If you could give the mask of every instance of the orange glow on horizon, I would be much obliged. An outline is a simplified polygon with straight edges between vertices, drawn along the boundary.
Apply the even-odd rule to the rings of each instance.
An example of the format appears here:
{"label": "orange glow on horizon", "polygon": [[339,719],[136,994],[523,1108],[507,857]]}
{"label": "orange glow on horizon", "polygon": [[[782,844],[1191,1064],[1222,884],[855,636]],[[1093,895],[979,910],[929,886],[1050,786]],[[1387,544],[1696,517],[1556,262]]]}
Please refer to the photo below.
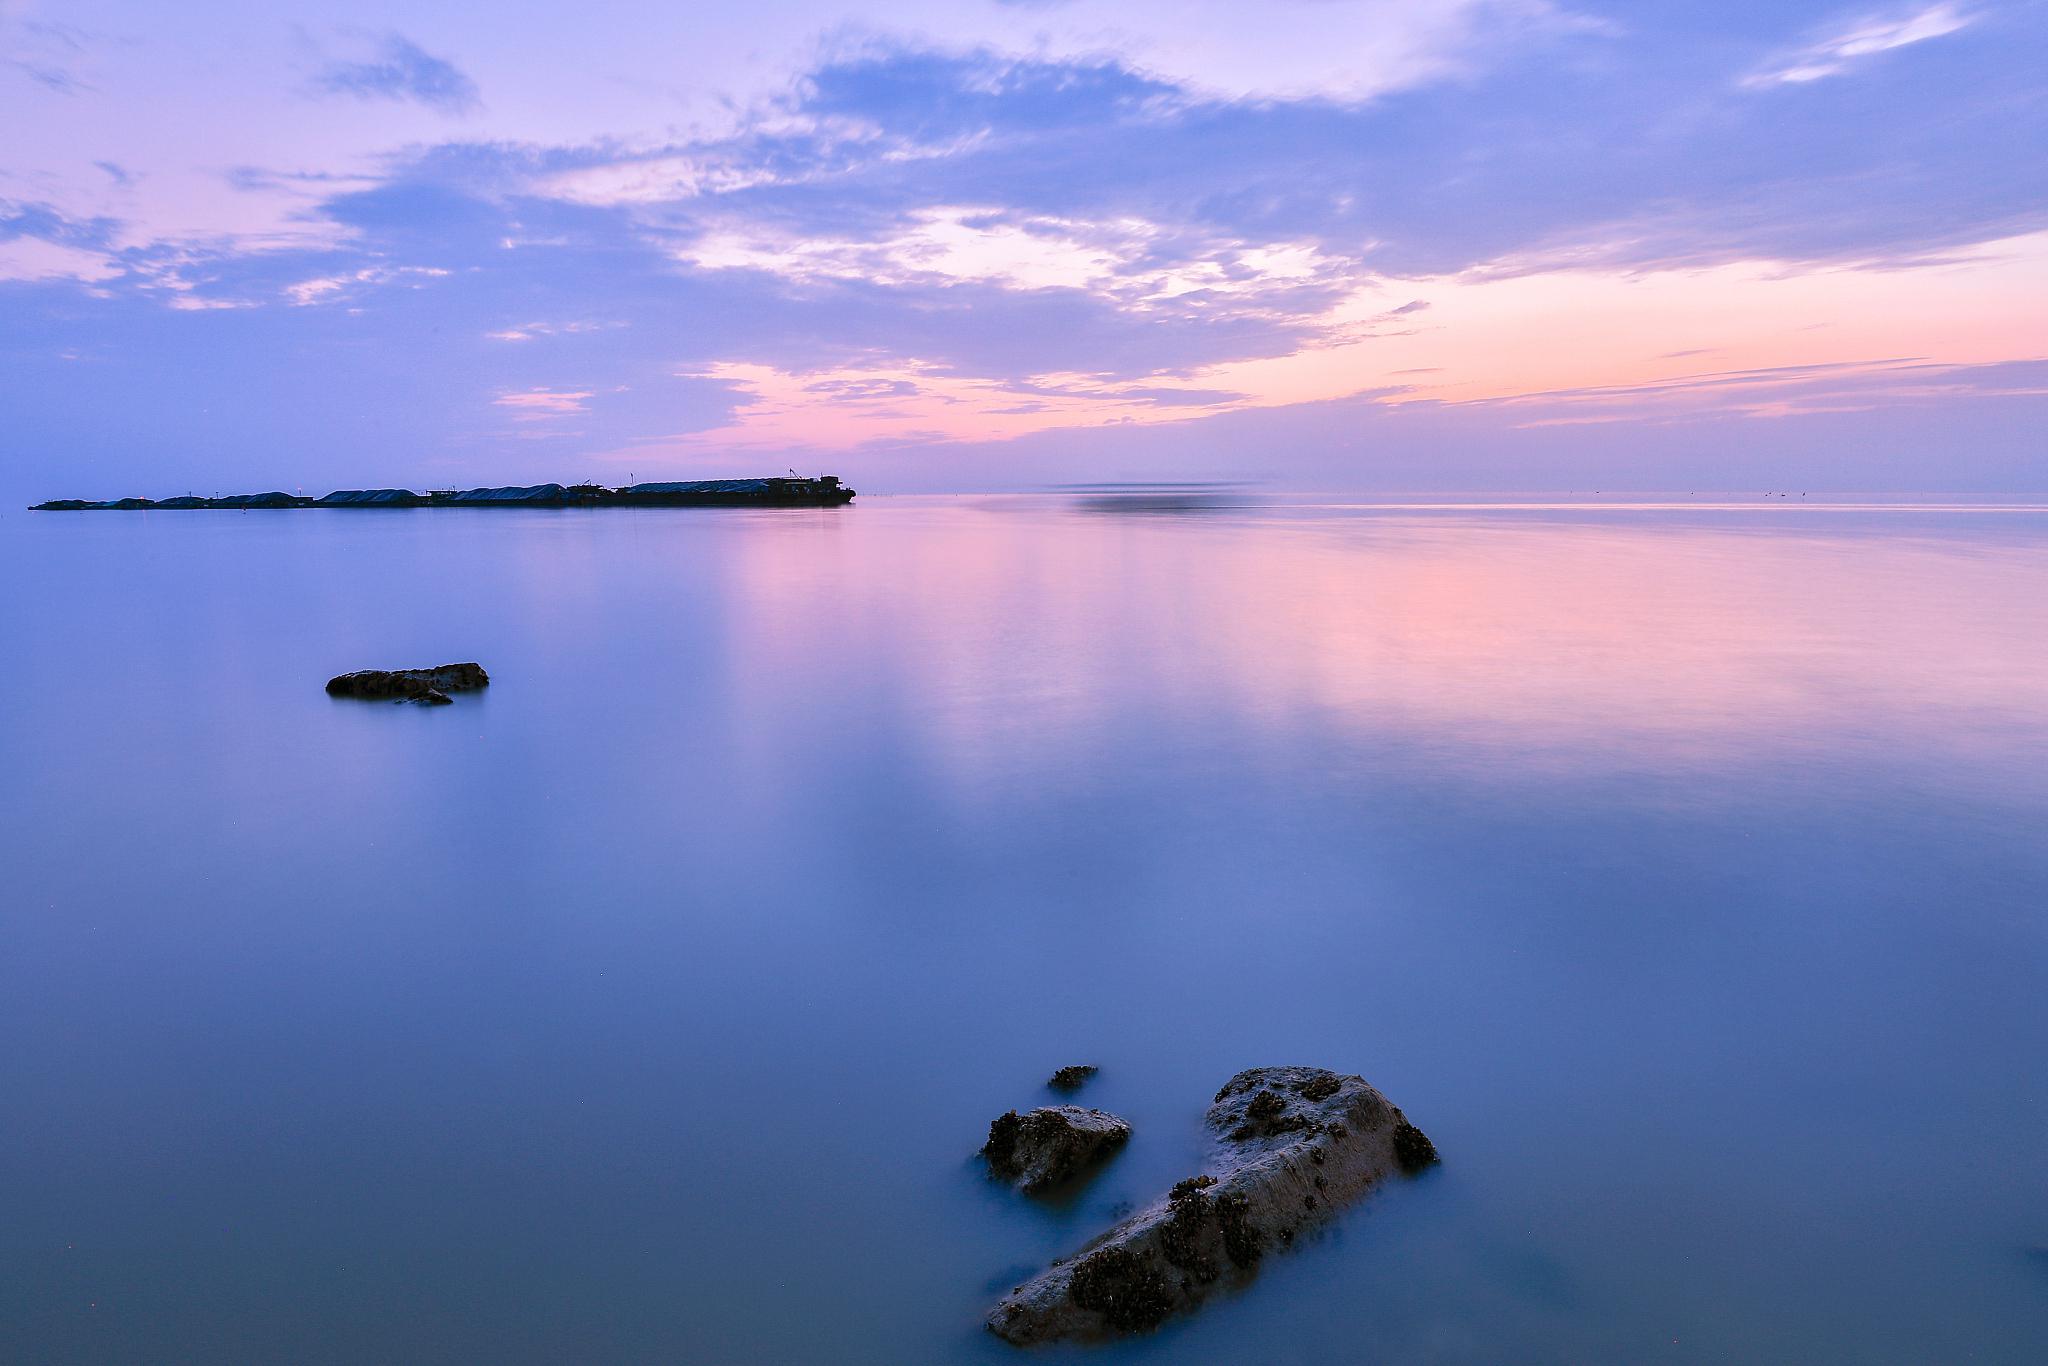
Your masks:
{"label": "orange glow on horizon", "polygon": [[[1452,276],[1378,279],[1360,288],[1319,320],[1326,339],[1284,355],[1120,382],[1083,374],[1043,374],[1015,380],[970,376],[918,361],[795,372],[763,364],[723,363],[683,373],[728,382],[743,396],[733,420],[720,428],[642,443],[617,458],[646,458],[649,450],[839,450],[892,441],[1000,441],[1054,429],[1180,422],[1232,411],[1345,399],[1382,390],[1378,403],[1542,402],[1559,410],[1531,421],[1573,421],[1574,405],[1636,401],[1765,417],[1803,409],[1785,390],[1818,374],[1883,381],[1858,407],[1927,383],[1926,367],[1962,367],[2048,358],[2048,233],[1995,241],[1924,265],[1867,264],[1804,268],[1768,261],[1634,272],[1611,268],[1566,268],[1510,274],[1502,267]],[[1417,298],[1429,307],[1396,315],[1390,309]],[[1161,391],[1186,393],[1186,401],[1161,402]],[[1813,366],[1815,375],[1775,373]]]}

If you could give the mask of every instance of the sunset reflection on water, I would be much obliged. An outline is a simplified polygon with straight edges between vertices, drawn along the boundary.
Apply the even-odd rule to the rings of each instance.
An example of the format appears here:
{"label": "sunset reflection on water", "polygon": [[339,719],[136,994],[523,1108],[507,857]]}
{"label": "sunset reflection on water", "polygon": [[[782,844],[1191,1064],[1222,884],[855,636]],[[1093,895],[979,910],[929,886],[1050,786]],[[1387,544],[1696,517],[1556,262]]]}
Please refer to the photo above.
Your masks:
{"label": "sunset reflection on water", "polygon": [[[2029,1359],[2048,1336],[2039,1059],[2048,1048],[2048,514],[2020,509],[1516,505],[1313,500],[1249,491],[1201,509],[1104,516],[1071,496],[870,499],[834,510],[90,514],[0,525],[0,573],[40,589],[0,597],[0,636],[19,645],[0,722],[0,842],[12,893],[0,922],[0,1356],[8,1359],[1016,1361],[977,1325],[994,1294],[1199,1167],[1201,1108],[1239,1067],[1301,1063],[1361,1072],[1431,1134],[1445,1162],[1263,1268],[1256,1286],[1153,1338],[1058,1361],[1436,1360]],[[1100,1064],[1083,1098],[1132,1121],[1130,1147],[1072,1203],[1039,1207],[987,1185],[969,1160],[995,1114],[1041,1102],[1053,1066]],[[328,698],[332,673],[473,657],[494,682],[432,710]]]}

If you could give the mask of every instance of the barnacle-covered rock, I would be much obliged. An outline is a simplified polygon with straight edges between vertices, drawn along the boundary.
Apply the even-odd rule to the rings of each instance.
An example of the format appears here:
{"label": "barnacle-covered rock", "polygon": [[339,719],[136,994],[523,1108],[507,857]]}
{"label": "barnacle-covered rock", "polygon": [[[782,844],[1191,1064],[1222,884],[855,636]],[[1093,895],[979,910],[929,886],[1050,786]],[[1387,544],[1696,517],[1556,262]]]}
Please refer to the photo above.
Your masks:
{"label": "barnacle-covered rock", "polygon": [[1413,1173],[1437,1160],[1433,1144],[1363,1078],[1302,1066],[1241,1071],[1220,1089],[1205,1119],[1216,1146],[1206,1171],[1177,1183],[1167,1194],[1011,1292],[988,1315],[988,1329],[1016,1344],[1149,1331],[1173,1314],[1198,1307],[1216,1287],[1247,1281],[1263,1256],[1361,1196],[1394,1171]]}
{"label": "barnacle-covered rock", "polygon": [[982,1150],[993,1174],[1030,1192],[1040,1192],[1065,1183],[1121,1147],[1130,1137],[1129,1123],[1103,1111],[1068,1105],[1038,1108],[1023,1114],[1011,1110],[992,1122],[988,1141]]}
{"label": "barnacle-covered rock", "polygon": [[381,700],[410,701],[427,705],[438,705],[452,702],[446,692],[471,690],[487,686],[490,680],[482,666],[471,661],[420,669],[384,670],[363,670],[334,677],[325,685],[329,695]]}

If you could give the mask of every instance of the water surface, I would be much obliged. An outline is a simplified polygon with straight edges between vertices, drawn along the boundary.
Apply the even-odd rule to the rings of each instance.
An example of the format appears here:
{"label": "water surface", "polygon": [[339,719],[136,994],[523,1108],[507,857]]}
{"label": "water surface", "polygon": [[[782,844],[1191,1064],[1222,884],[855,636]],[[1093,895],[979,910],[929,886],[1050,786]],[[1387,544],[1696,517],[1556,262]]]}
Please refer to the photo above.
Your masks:
{"label": "water surface", "polygon": [[[1302,1062],[1364,1073],[1435,1138],[1446,1164],[1365,1204],[1237,1297],[1100,1361],[2040,1360],[2048,1351],[2048,1009],[2048,514],[1954,509],[1393,507],[1304,502],[1127,516],[1053,499],[863,499],[849,509],[7,515],[0,520],[5,701],[0,713],[0,1359],[45,1362],[1013,1361],[978,1325],[995,1294],[1199,1163],[1204,1102],[1239,1067]],[[986,1185],[969,1159],[995,1113],[1045,1100],[1044,1075],[1076,1060],[1104,1067],[1084,1096],[1137,1126],[1131,1149],[1076,1201],[1043,1208]],[[345,669],[479,659],[496,683],[438,710],[329,700],[319,684]]]}

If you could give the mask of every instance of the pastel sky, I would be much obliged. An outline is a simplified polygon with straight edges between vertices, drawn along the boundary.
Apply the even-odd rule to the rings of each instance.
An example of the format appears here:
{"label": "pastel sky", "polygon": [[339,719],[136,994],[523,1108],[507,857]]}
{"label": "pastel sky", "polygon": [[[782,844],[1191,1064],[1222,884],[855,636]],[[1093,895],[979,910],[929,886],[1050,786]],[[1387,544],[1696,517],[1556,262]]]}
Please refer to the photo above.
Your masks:
{"label": "pastel sky", "polygon": [[0,482],[23,498],[835,470],[863,489],[1005,488],[1094,480],[1230,478],[1295,488],[2048,491],[2048,2],[2034,0],[1883,4],[1533,0],[915,0],[864,9],[818,0],[721,5],[85,0],[0,0]]}

